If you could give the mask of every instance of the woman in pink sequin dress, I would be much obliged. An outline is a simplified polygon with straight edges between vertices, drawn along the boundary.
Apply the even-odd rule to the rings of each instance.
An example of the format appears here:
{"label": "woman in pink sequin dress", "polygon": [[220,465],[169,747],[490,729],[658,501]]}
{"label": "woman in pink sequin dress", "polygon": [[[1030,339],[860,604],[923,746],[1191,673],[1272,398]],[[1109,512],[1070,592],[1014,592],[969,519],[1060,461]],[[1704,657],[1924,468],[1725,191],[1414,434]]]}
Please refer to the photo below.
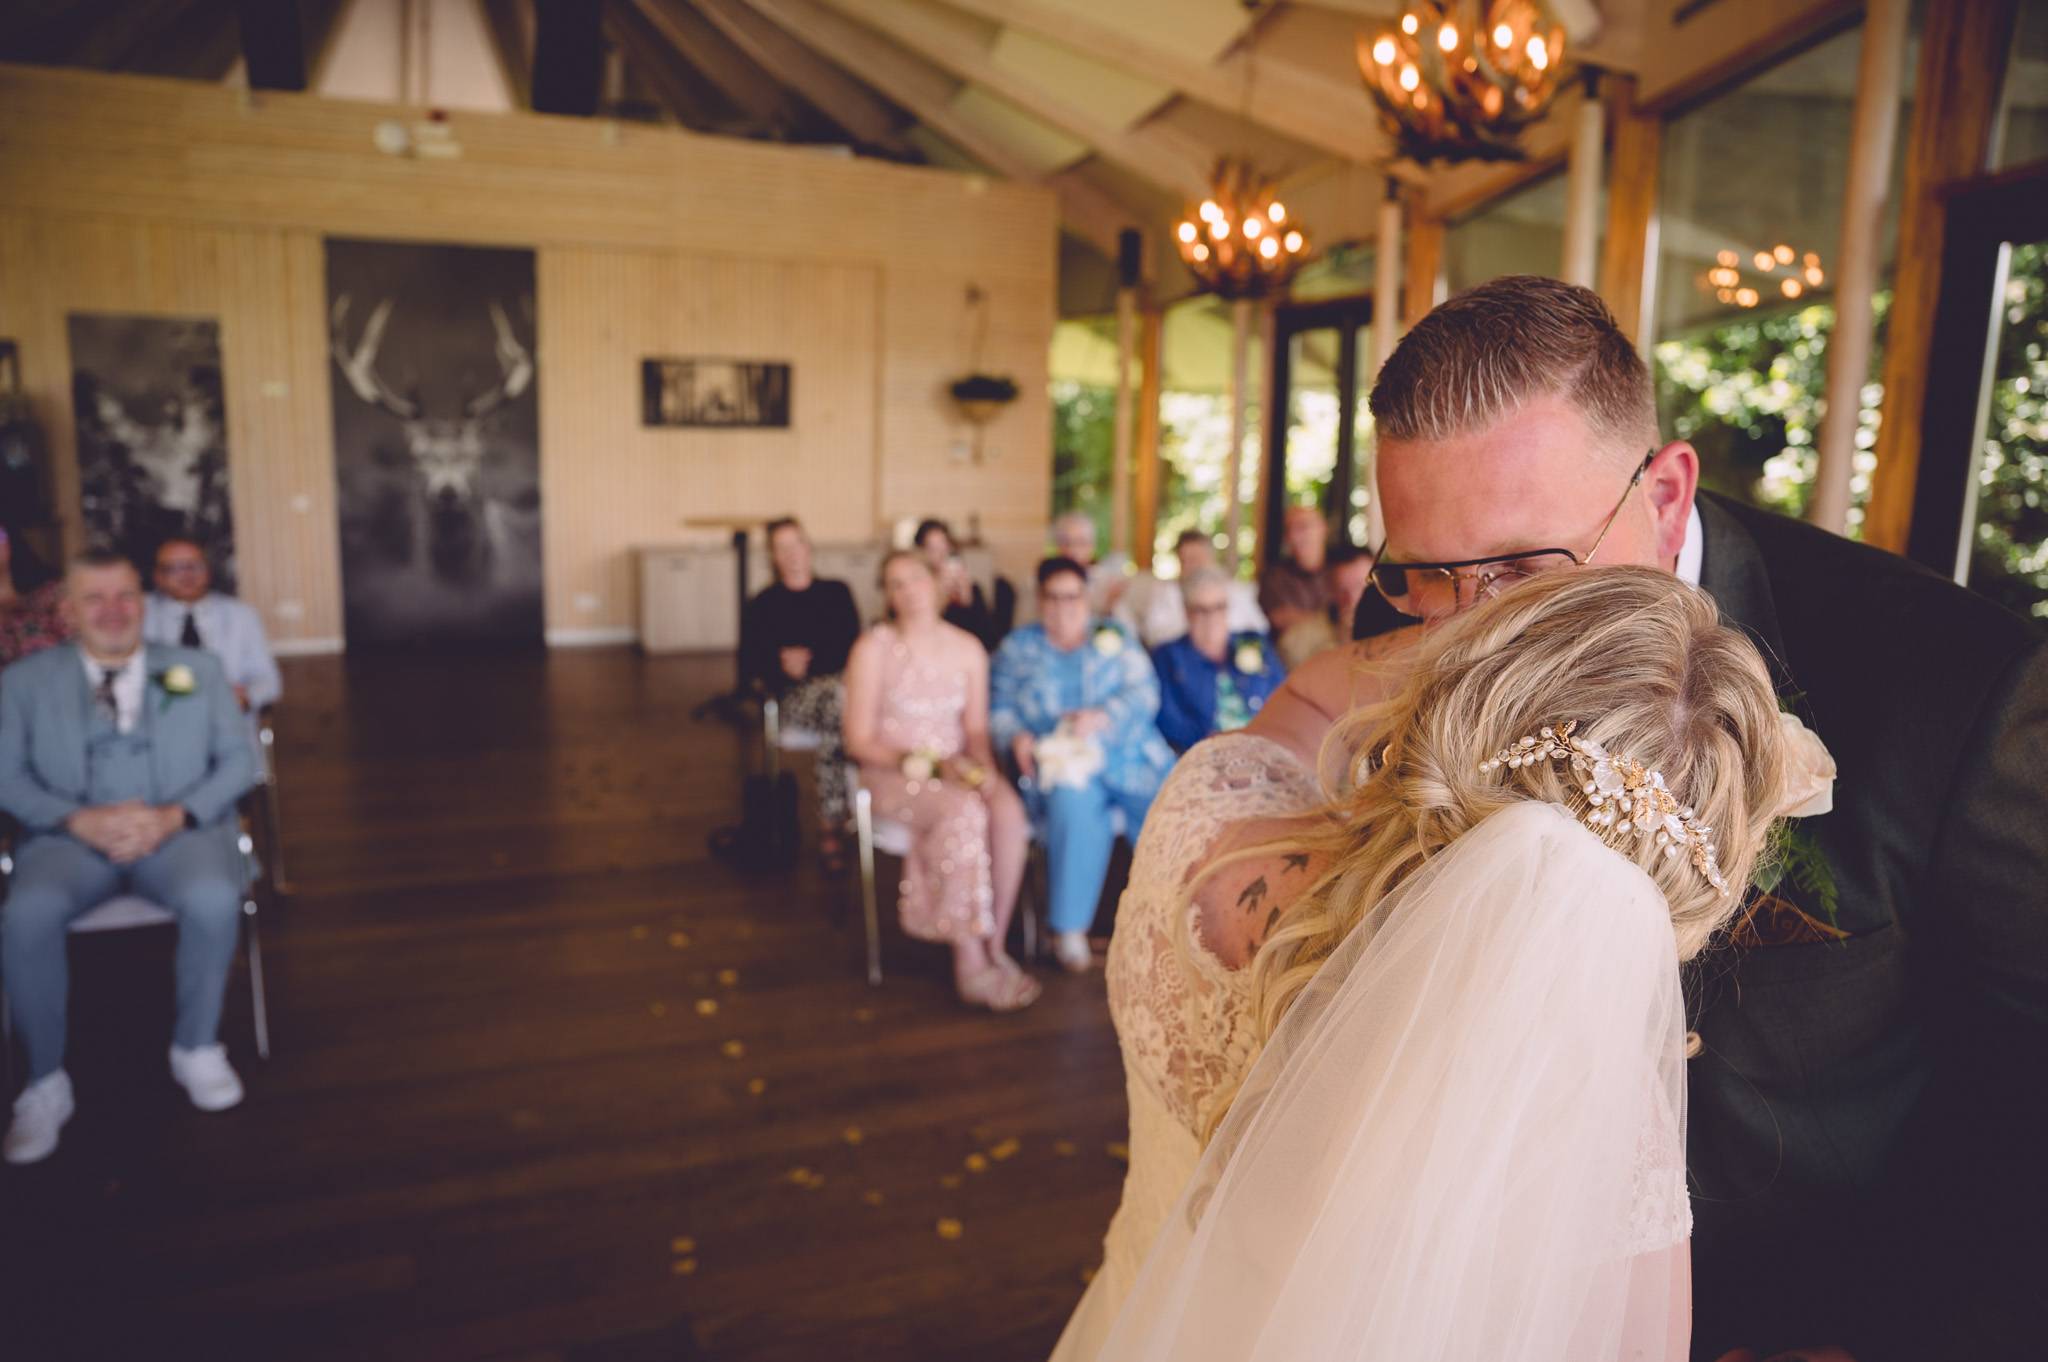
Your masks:
{"label": "woman in pink sequin dress", "polygon": [[877,817],[906,824],[914,835],[900,890],[899,915],[907,935],[953,946],[956,984],[963,1001],[998,1011],[1016,1010],[1036,1000],[1042,988],[1001,947],[1021,888],[1027,844],[1026,816],[1021,800],[994,763],[988,724],[988,657],[978,639],[941,619],[939,587],[928,564],[916,553],[898,552],[885,559],[881,578],[893,618],[870,629],[854,647],[846,671],[845,752],[859,764]]}

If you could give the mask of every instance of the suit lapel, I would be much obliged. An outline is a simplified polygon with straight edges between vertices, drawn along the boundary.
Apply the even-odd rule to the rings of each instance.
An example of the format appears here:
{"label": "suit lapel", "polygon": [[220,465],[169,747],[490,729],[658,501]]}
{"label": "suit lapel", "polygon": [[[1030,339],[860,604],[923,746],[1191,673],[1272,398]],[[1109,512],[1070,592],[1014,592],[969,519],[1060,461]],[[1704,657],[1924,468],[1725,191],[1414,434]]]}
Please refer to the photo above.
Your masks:
{"label": "suit lapel", "polygon": [[157,730],[160,708],[159,698],[151,693],[155,690],[153,679],[164,671],[165,663],[158,644],[144,644],[144,687],[139,721],[141,729],[149,743],[152,769],[157,797],[162,800],[170,787],[165,778],[164,759],[165,744]]}
{"label": "suit lapel", "polygon": [[1753,537],[1711,494],[1701,494],[1698,501],[1705,541],[1701,584],[1731,621],[1743,628],[1762,651],[1775,688],[1782,694],[1793,688],[1793,681],[1782,641],[1774,599],[1763,557]]}

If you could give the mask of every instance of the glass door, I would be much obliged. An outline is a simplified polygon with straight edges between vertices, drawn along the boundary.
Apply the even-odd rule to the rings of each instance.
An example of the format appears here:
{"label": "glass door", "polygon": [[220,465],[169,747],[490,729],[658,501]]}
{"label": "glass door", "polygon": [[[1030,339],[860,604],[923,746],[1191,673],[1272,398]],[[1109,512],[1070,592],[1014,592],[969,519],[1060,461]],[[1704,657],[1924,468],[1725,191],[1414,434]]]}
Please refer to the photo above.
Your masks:
{"label": "glass door", "polygon": [[1282,519],[1289,505],[1320,506],[1332,525],[1332,538],[1364,543],[1369,492],[1359,452],[1370,423],[1368,409],[1372,298],[1365,295],[1275,307],[1272,359],[1273,412],[1268,421],[1267,446],[1275,455],[1266,487],[1260,555],[1270,562],[1283,548]]}

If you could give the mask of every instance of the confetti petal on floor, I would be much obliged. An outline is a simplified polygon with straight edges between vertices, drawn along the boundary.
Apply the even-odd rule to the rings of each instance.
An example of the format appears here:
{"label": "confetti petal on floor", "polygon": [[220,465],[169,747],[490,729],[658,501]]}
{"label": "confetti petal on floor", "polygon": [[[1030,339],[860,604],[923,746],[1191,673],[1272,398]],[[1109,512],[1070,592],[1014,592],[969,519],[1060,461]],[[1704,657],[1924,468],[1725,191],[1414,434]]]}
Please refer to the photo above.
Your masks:
{"label": "confetti petal on floor", "polygon": [[1111,1158],[1129,1164],[1130,1156],[1128,1145],[1120,1142],[1111,1142],[1105,1146],[1105,1151]]}
{"label": "confetti petal on floor", "polygon": [[849,1146],[858,1146],[864,1141],[864,1132],[858,1127],[849,1126],[841,1132],[841,1137]]}
{"label": "confetti petal on floor", "polygon": [[792,1170],[786,1175],[786,1179],[793,1184],[801,1186],[808,1184],[813,1172],[807,1167],[799,1167]]}
{"label": "confetti petal on floor", "polygon": [[645,926],[637,925],[630,929],[630,937],[634,940],[643,940],[647,938],[648,934],[648,930]]}
{"label": "confetti petal on floor", "polygon": [[964,1181],[961,1175],[949,1173],[940,1176],[939,1181],[942,1187],[948,1189],[957,1189],[963,1185]]}
{"label": "confetti petal on floor", "polygon": [[695,1009],[698,1014],[704,1016],[714,1015],[718,1010],[718,1002],[714,999],[698,999],[695,1004]]}
{"label": "confetti petal on floor", "polygon": [[881,1206],[884,1201],[884,1194],[879,1190],[870,1189],[861,1193],[861,1200],[866,1204],[872,1206]]}
{"label": "confetti petal on floor", "polygon": [[1004,1161],[1016,1155],[1021,1150],[1021,1143],[1017,1138],[1011,1137],[1002,1141],[988,1150],[988,1156],[992,1159],[998,1161]]}
{"label": "confetti petal on floor", "polygon": [[1053,1149],[1056,1155],[1063,1157],[1072,1157],[1077,1151],[1076,1145],[1072,1141],[1064,1140],[1059,1140],[1054,1143]]}
{"label": "confetti petal on floor", "polygon": [[672,1272],[676,1275],[689,1275],[694,1274],[697,1268],[697,1260],[693,1257],[687,1257],[676,1260],[672,1265]]}
{"label": "confetti petal on floor", "polygon": [[664,1016],[666,1011],[665,1004],[657,1002],[651,1005],[650,1010],[652,1016],[659,1017]]}
{"label": "confetti petal on floor", "polygon": [[743,1057],[745,1053],[745,1047],[742,1041],[736,1039],[726,1041],[721,1047],[721,1051],[727,1058],[736,1059]]}
{"label": "confetti petal on floor", "polygon": [[936,1225],[936,1232],[940,1238],[948,1240],[957,1240],[961,1238],[964,1232],[964,1228],[960,1220],[949,1217],[939,1219]]}
{"label": "confetti petal on floor", "polygon": [[872,1010],[868,1008],[860,1008],[855,1011],[853,1015],[856,1021],[862,1023],[867,1023],[873,1020],[874,1014]]}
{"label": "confetti petal on floor", "polygon": [[684,932],[671,932],[668,937],[668,944],[673,948],[685,948],[689,943],[689,938]]}
{"label": "confetti petal on floor", "polygon": [[676,1255],[688,1255],[694,1253],[696,1246],[694,1238],[690,1236],[677,1236],[671,1240],[670,1247],[672,1253]]}
{"label": "confetti petal on floor", "polygon": [[967,1154],[963,1162],[968,1171],[977,1173],[986,1171],[989,1166],[989,1159],[980,1152]]}
{"label": "confetti petal on floor", "polygon": [[736,985],[738,978],[737,971],[728,968],[719,970],[716,975],[717,983],[727,986]]}
{"label": "confetti petal on floor", "polygon": [[754,1078],[749,1081],[747,1087],[750,1094],[759,1095],[763,1093],[767,1085],[764,1079]]}

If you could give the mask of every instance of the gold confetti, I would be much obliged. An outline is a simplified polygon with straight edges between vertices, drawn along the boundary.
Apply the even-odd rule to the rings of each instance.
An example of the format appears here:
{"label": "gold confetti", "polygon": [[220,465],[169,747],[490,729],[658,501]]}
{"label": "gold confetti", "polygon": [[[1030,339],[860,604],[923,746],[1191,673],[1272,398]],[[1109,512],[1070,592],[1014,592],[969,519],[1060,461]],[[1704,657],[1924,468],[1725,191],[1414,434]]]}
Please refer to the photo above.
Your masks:
{"label": "gold confetti", "polygon": [[636,925],[630,929],[630,938],[637,941],[646,939],[648,935],[648,929],[643,925]]}
{"label": "gold confetti", "polygon": [[694,1274],[697,1268],[697,1260],[693,1257],[686,1257],[676,1260],[672,1265],[672,1271],[675,1275],[684,1276]]}
{"label": "gold confetti", "polygon": [[1004,1161],[1016,1155],[1021,1150],[1021,1143],[1015,1136],[1002,1141],[988,1150],[988,1156],[992,1159],[998,1161]]}
{"label": "gold confetti", "polygon": [[679,932],[672,932],[667,936],[668,944],[673,948],[683,948],[689,945],[690,938],[685,933]]}
{"label": "gold confetti", "polygon": [[881,1206],[884,1202],[884,1194],[879,1190],[871,1189],[861,1193],[861,1200],[866,1204],[872,1206]]}
{"label": "gold confetti", "polygon": [[799,1167],[790,1171],[786,1176],[788,1181],[800,1186],[807,1184],[812,1176],[812,1171],[807,1167]]}
{"label": "gold confetti", "polygon": [[1072,1141],[1064,1140],[1059,1140],[1054,1143],[1053,1149],[1056,1155],[1063,1157],[1072,1157],[1077,1151],[1076,1145]]}
{"label": "gold confetti", "polygon": [[738,978],[737,972],[729,968],[718,970],[716,976],[718,984],[727,986],[736,985]]}
{"label": "gold confetti", "polygon": [[1081,1283],[1085,1286],[1091,1284],[1097,1274],[1098,1269],[1094,1267],[1081,1269],[1080,1275]]}
{"label": "gold confetti", "polygon": [[695,1011],[702,1016],[712,1016],[718,1011],[718,1002],[714,999],[705,998],[697,1000],[695,1004]]}
{"label": "gold confetti", "polygon": [[764,1079],[754,1078],[749,1081],[747,1087],[750,1094],[759,1095],[763,1093],[767,1085]]}
{"label": "gold confetti", "polygon": [[652,1016],[659,1017],[664,1016],[666,1011],[665,1004],[660,1002],[656,1002],[651,1005],[650,1010]]}
{"label": "gold confetti", "polygon": [[942,1187],[948,1189],[957,1189],[963,1185],[964,1179],[958,1174],[949,1173],[940,1176],[939,1182]]}
{"label": "gold confetti", "polygon": [[672,1239],[670,1245],[671,1252],[676,1255],[688,1255],[694,1253],[696,1246],[694,1238],[689,1236],[679,1236]]}
{"label": "gold confetti", "polygon": [[850,1146],[859,1146],[863,1141],[865,1133],[858,1127],[851,1126],[844,1129],[841,1134],[841,1138]]}
{"label": "gold confetti", "polygon": [[968,1171],[978,1173],[986,1171],[989,1166],[989,1158],[978,1152],[967,1154],[964,1160],[964,1165]]}
{"label": "gold confetti", "polygon": [[1128,1145],[1120,1142],[1111,1142],[1105,1146],[1105,1151],[1109,1157],[1128,1164],[1130,1157]]}
{"label": "gold confetti", "polygon": [[735,1039],[726,1041],[721,1047],[721,1051],[726,1058],[735,1059],[743,1057],[745,1053],[745,1047],[742,1041]]}
{"label": "gold confetti", "polygon": [[862,1023],[867,1023],[872,1021],[874,1016],[872,1009],[866,1008],[860,1008],[855,1011],[853,1015],[856,1021]]}
{"label": "gold confetti", "polygon": [[939,1237],[946,1240],[957,1240],[961,1238],[964,1232],[964,1228],[960,1220],[949,1217],[939,1219],[936,1225],[936,1231]]}

